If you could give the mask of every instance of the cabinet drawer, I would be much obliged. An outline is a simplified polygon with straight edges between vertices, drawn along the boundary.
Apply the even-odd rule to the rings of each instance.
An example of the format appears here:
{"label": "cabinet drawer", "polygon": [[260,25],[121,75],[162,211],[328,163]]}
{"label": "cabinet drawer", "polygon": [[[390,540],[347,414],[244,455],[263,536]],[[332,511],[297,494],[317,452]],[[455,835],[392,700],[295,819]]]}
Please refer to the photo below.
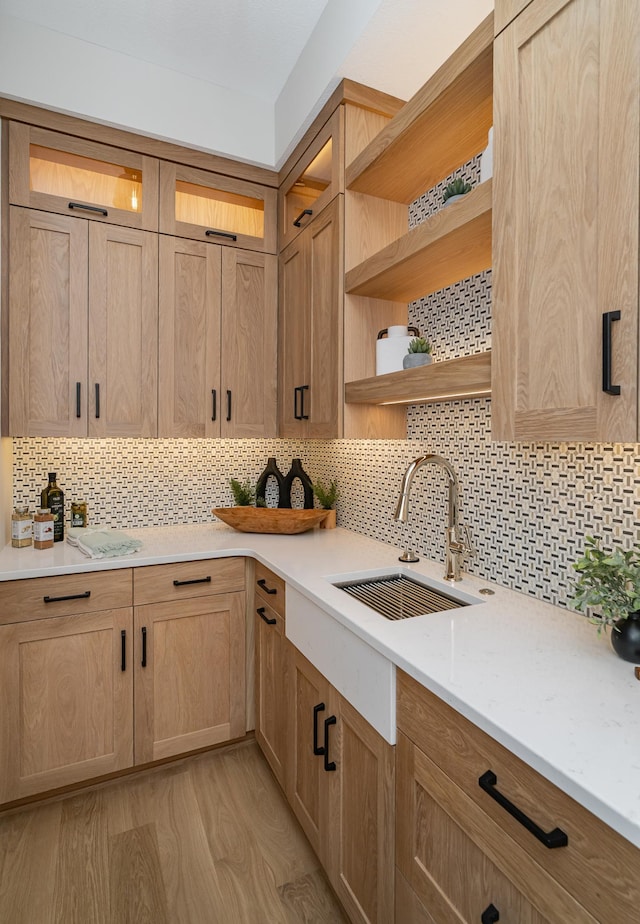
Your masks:
{"label": "cabinet drawer", "polygon": [[82,574],[61,575],[31,579],[0,582],[0,625],[52,617],[81,614],[102,610],[132,606],[132,572],[129,568]]}
{"label": "cabinet drawer", "polygon": [[260,563],[256,561],[255,570],[255,587],[256,599],[260,597],[260,603],[256,602],[256,606],[266,604],[284,619],[285,613],[285,584],[284,580],[276,575],[270,570]]}
{"label": "cabinet drawer", "polygon": [[[498,825],[598,920],[629,924],[637,921],[640,902],[637,871],[640,867],[640,851],[509,751],[403,672],[398,671],[398,730],[405,734],[494,822]],[[496,774],[496,789],[547,833],[559,827],[568,837],[568,846],[552,849],[545,846],[480,787],[478,779],[489,770]]]}
{"label": "cabinet drawer", "polygon": [[134,605],[156,602],[162,602],[221,593],[228,593],[245,590],[245,573],[244,558],[222,558],[218,559],[177,563],[145,567],[135,569],[133,583]]}

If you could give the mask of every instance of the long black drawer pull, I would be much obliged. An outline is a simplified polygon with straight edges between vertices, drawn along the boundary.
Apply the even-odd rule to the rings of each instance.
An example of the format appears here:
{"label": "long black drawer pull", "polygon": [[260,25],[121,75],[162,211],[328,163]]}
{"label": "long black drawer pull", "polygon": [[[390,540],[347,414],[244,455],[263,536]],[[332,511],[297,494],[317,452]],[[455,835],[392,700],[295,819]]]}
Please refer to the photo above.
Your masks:
{"label": "long black drawer pull", "polygon": [[142,648],[141,667],[146,669],[147,663],[147,630],[146,626],[141,628],[142,642]]}
{"label": "long black drawer pull", "polygon": [[273,595],[277,594],[277,588],[271,588],[267,586],[265,579],[258,579],[257,584],[266,594]]}
{"label": "long black drawer pull", "polygon": [[101,207],[91,206],[86,204],[74,202],[68,202],[68,209],[78,209],[96,213],[106,217],[108,216],[108,211]]}
{"label": "long black drawer pull", "polygon": [[324,771],[336,771],[336,763],[333,761],[329,761],[329,726],[336,724],[337,720],[335,715],[325,718],[324,725]]}
{"label": "long black drawer pull", "polygon": [[121,670],[122,672],[126,671],[126,630],[121,630]]}
{"label": "long black drawer pull", "polygon": [[231,421],[232,417],[232,391],[227,389],[227,413],[226,418],[227,422]]}
{"label": "long black drawer pull", "polygon": [[305,391],[309,391],[309,385],[300,386],[300,394],[301,398],[300,405],[300,419],[305,420],[309,419],[308,413],[305,413],[304,401]]}
{"label": "long black drawer pull", "polygon": [[542,829],[501,793],[496,789],[498,777],[489,769],[478,780],[480,787],[503,808],[549,849],[567,846],[568,842],[568,835],[558,827],[547,833]]}
{"label": "long black drawer pull", "polygon": [[233,241],[237,241],[237,235],[232,233],[220,230],[214,229],[209,229],[205,231],[205,236],[216,236],[225,238]]}
{"label": "long black drawer pull", "polygon": [[185,580],[174,580],[173,585],[177,587],[202,583],[211,583],[211,575],[206,577],[197,579]]}
{"label": "long black drawer pull", "polygon": [[95,418],[98,419],[100,418],[100,387],[99,383],[95,383]]}
{"label": "long black drawer pull", "polygon": [[303,218],[307,215],[311,216],[313,214],[313,210],[309,209],[304,209],[300,214],[293,222],[293,226],[297,227],[301,227],[301,222]]}
{"label": "long black drawer pull", "polygon": [[51,597],[47,595],[43,597],[44,602],[45,604],[59,602],[74,600],[84,599],[88,599],[91,595],[91,591],[86,591],[82,593],[62,596]]}
{"label": "long black drawer pull", "polygon": [[212,388],[212,416],[211,418],[212,422],[215,422],[217,417],[217,390]]}
{"label": "long black drawer pull", "polygon": [[621,394],[621,389],[619,385],[612,385],[612,322],[621,320],[621,312],[618,310],[603,313],[602,344],[602,389],[605,393],[616,396]]}
{"label": "long black drawer pull", "polygon": [[274,625],[277,623],[277,619],[267,617],[265,613],[265,607],[259,607],[256,611],[262,620],[269,625]]}
{"label": "long black drawer pull", "polygon": [[326,709],[324,702],[322,702],[313,707],[313,751],[314,755],[319,756],[323,755],[325,752],[325,748],[319,745],[318,740],[318,713]]}
{"label": "long black drawer pull", "polygon": [[302,419],[300,411],[298,409],[298,398],[301,393],[301,386],[296,386],[298,387],[294,387],[294,419],[298,420]]}
{"label": "long black drawer pull", "polygon": [[76,382],[76,418],[81,418],[81,382]]}
{"label": "long black drawer pull", "polygon": [[481,924],[495,924],[499,921],[500,917],[498,909],[491,903],[483,912],[481,916]]}

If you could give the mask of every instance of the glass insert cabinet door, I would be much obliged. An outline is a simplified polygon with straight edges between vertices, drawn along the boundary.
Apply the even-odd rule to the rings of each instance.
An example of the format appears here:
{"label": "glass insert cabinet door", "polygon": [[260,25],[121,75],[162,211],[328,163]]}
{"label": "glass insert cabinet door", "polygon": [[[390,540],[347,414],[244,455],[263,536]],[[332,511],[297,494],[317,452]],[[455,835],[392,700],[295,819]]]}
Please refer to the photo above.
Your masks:
{"label": "glass insert cabinet door", "polygon": [[11,122],[9,134],[10,180],[10,199],[12,204],[149,230],[158,230],[158,162],[155,158],[19,123]]}

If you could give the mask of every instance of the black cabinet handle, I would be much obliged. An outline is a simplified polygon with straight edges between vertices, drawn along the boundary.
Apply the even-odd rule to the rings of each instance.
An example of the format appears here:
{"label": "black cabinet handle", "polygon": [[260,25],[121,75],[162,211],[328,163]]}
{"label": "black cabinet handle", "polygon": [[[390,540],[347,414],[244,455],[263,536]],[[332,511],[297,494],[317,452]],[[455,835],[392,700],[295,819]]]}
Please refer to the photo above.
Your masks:
{"label": "black cabinet handle", "polygon": [[300,386],[294,388],[294,420],[300,420],[301,416],[298,407],[298,398],[300,391]]}
{"label": "black cabinet handle", "polygon": [[122,672],[126,671],[126,630],[121,630],[121,670]]}
{"label": "black cabinet handle", "polygon": [[225,238],[233,241],[237,241],[237,235],[232,233],[216,229],[209,229],[205,231],[205,236],[216,236]]}
{"label": "black cabinet handle", "polygon": [[202,583],[211,583],[211,575],[203,578],[188,580],[174,580],[172,584],[176,587]]}
{"label": "black cabinet handle", "polygon": [[301,222],[303,218],[307,215],[311,216],[313,214],[313,210],[309,209],[304,209],[300,214],[293,222],[293,226],[297,227],[301,227]]}
{"label": "black cabinet handle", "polygon": [[568,842],[568,835],[558,827],[547,833],[542,829],[501,793],[497,789],[497,777],[489,768],[478,780],[480,787],[503,808],[549,849],[567,846]]}
{"label": "black cabinet handle", "polygon": [[304,399],[305,391],[309,391],[309,385],[300,386],[300,394],[301,398],[300,405],[300,419],[305,420],[309,420],[309,415],[305,413],[304,403]]}
{"label": "black cabinet handle", "polygon": [[324,725],[324,771],[336,771],[336,763],[333,761],[329,761],[329,727],[336,724],[337,720],[335,715],[325,718]]}
{"label": "black cabinet handle", "polygon": [[146,626],[141,628],[142,642],[142,648],[141,667],[146,669],[147,663],[147,630]]}
{"label": "black cabinet handle", "polygon": [[269,625],[275,625],[278,621],[274,618],[270,618],[266,616],[265,611],[265,607],[259,607],[256,611],[263,621]]}
{"label": "black cabinet handle", "polygon": [[99,383],[95,383],[95,418],[98,419],[100,418],[100,387]]}
{"label": "black cabinet handle", "polygon": [[499,921],[500,917],[498,909],[491,903],[483,912],[481,916],[481,924],[495,924]]}
{"label": "black cabinet handle", "polygon": [[211,418],[212,422],[216,421],[217,415],[217,390],[213,388],[211,392],[212,396],[212,416]]}
{"label": "black cabinet handle", "polygon": [[86,591],[82,593],[62,596],[51,597],[47,595],[43,597],[44,603],[46,604],[50,603],[74,600],[84,599],[88,599],[91,595],[91,591]]}
{"label": "black cabinet handle", "polygon": [[319,745],[318,740],[318,713],[326,709],[324,702],[322,702],[313,707],[313,751],[314,755],[319,756],[323,755],[325,752],[325,748]]}
{"label": "black cabinet handle", "polygon": [[81,417],[81,382],[76,382],[76,417],[79,418]]}
{"label": "black cabinet handle", "polygon": [[68,202],[68,209],[78,209],[96,213],[106,217],[108,216],[108,211],[102,207],[98,207],[76,202]]}
{"label": "black cabinet handle", "polygon": [[226,395],[227,393],[227,414],[226,418],[227,422],[231,421],[232,411],[232,394],[231,390],[227,390]]}
{"label": "black cabinet handle", "polygon": [[611,395],[620,395],[621,389],[619,385],[612,385],[612,322],[621,320],[621,312],[618,310],[603,313],[602,342],[602,391]]}
{"label": "black cabinet handle", "polygon": [[267,586],[265,579],[258,579],[257,584],[263,591],[269,595],[273,595],[277,594],[277,588],[271,588]]}

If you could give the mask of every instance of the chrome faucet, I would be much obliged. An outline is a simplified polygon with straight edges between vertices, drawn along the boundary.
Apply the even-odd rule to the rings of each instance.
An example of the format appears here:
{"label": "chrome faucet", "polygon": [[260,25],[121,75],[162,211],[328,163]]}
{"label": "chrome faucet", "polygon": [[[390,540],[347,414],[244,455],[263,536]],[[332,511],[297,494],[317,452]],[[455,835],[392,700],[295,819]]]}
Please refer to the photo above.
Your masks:
{"label": "chrome faucet", "polygon": [[[394,516],[395,521],[408,523],[409,495],[413,479],[417,471],[425,465],[431,463],[441,467],[447,476],[448,484],[448,520],[445,535],[445,572],[444,576],[445,580],[457,581],[461,580],[461,562],[464,555],[475,555],[476,551],[472,544],[470,529],[459,522],[459,487],[456,472],[447,460],[437,454],[428,454],[417,458],[410,463],[403,476],[400,494]],[[406,550],[399,560],[409,562],[418,560],[412,552]]]}

